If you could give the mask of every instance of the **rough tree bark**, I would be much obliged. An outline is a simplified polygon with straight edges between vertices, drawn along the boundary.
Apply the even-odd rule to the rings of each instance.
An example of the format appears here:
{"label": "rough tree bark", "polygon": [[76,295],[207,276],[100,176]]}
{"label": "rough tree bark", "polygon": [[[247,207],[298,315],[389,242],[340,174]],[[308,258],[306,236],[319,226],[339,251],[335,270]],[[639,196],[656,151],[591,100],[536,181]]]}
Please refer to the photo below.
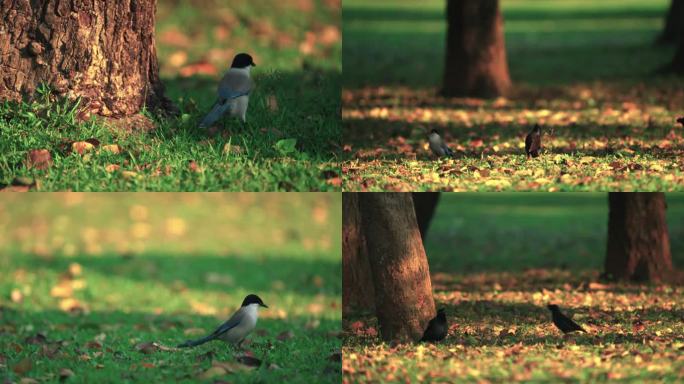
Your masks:
{"label": "rough tree bark", "polygon": [[498,0],[447,0],[447,16],[448,26],[446,48],[446,60],[442,93],[445,96],[491,97],[504,95],[509,91],[511,84],[507,63],[503,30],[503,20]]}
{"label": "rough tree bark", "polygon": [[656,40],[656,44],[671,44],[677,42],[682,31],[682,20],[684,17],[684,0],[671,0],[670,5],[665,20],[665,25],[663,30]]}
{"label": "rough tree bark", "polygon": [[368,256],[375,292],[376,313],[382,338],[387,341],[414,341],[420,338],[428,322],[435,314],[435,310],[428,264],[417,224],[410,193],[362,193],[359,197],[359,205],[367,246]]}
{"label": "rough tree bark", "polygon": [[343,315],[358,311],[374,311],[374,291],[363,232],[361,228],[361,218],[359,210],[359,200],[358,193],[343,193],[343,314]]}
{"label": "rough tree bark", "polygon": [[48,84],[55,95],[73,98],[81,97],[84,111],[104,116],[121,117],[137,114],[145,104],[150,109],[172,111],[174,107],[164,96],[164,90],[159,78],[154,35],[156,0],[87,1],[75,0],[0,0],[0,13],[2,20],[0,27],[0,100],[18,100],[31,97],[40,84]]}
{"label": "rough tree bark", "polygon": [[412,193],[412,198],[416,215],[417,222],[420,230],[421,238],[424,243],[427,232],[440,196],[440,192],[419,192],[417,193]]}
{"label": "rough tree bark", "polygon": [[666,202],[664,193],[611,193],[609,195],[609,219],[607,252],[605,262],[605,272],[607,276],[617,279],[641,281],[660,281],[669,277],[673,270],[666,217]]}

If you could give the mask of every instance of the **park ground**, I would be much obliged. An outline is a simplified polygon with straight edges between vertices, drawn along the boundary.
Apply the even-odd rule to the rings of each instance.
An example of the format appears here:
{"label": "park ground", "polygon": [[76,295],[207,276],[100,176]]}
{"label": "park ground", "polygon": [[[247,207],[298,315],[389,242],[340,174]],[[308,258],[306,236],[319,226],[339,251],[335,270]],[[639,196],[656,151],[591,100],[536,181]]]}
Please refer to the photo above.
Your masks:
{"label": "park ground", "polygon": [[[13,194],[0,202],[0,332],[0,377],[4,382],[31,383],[60,381],[85,383],[128,382],[160,383],[167,382],[296,383],[339,382],[341,374],[341,239],[341,196],[317,194],[242,195],[190,194],[55,194],[47,196]],[[270,308],[262,308],[255,331],[249,337],[243,353],[216,341],[191,349],[176,350],[172,347],[189,338],[199,338],[226,320],[249,293],[257,293]],[[262,362],[258,367],[240,363],[237,357],[250,356]]]}
{"label": "park ground", "polygon": [[[437,96],[442,77],[446,26],[443,1],[380,0],[372,2],[349,0],[344,4],[343,93],[343,189],[351,191],[397,190],[402,191],[438,190],[447,191],[514,191],[681,190],[684,186],[684,174],[682,129],[674,120],[684,113],[684,82],[681,78],[654,74],[675,54],[673,46],[655,46],[654,41],[663,26],[668,1],[557,1],[511,0],[502,2],[507,56],[514,89],[509,97],[489,100],[465,98],[445,99]],[[536,122],[542,124],[544,149],[542,157],[527,162],[524,155],[524,137]],[[434,159],[427,146],[427,132],[437,127],[456,154],[455,159]]]}
{"label": "park ground", "polygon": [[[341,189],[340,169],[338,159],[341,130],[340,119],[341,55],[340,0],[287,0],[275,2],[232,1],[230,5],[212,0],[158,1],[157,20],[157,43],[162,78],[167,94],[181,111],[177,118],[154,117],[155,129],[130,129],[134,124],[124,124],[126,129],[113,129],[100,122],[79,122],[76,104],[51,98],[47,91],[32,104],[0,104],[0,186],[13,190],[138,191],[332,191]],[[238,52],[251,52],[258,66],[252,71],[257,86],[251,97],[246,126],[235,119],[225,118],[214,129],[200,130],[197,125],[215,101],[216,84]],[[48,169],[29,168],[29,150],[48,149],[53,161]],[[87,141],[98,145],[86,154],[79,154],[70,143]]]}
{"label": "park ground", "polygon": [[[606,194],[479,194],[442,195],[426,240],[426,247],[436,306],[446,308],[450,329],[447,339],[437,344],[388,344],[379,339],[376,319],[371,315],[362,313],[344,318],[343,382],[512,382],[597,382],[609,380],[624,382],[675,382],[684,380],[684,322],[684,288],[680,286],[601,283],[597,280],[605,257],[608,205]],[[684,222],[684,196],[668,194],[668,222],[674,263],[681,269],[684,265]],[[551,323],[546,303],[557,303],[589,332],[565,337]]]}

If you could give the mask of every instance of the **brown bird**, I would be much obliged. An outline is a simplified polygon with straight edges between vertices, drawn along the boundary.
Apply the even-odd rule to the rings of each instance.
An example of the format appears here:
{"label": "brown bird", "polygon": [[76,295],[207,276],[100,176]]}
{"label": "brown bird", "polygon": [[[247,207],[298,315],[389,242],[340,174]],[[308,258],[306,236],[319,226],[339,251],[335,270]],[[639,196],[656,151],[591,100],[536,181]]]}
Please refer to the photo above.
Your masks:
{"label": "brown bird", "polygon": [[548,304],[547,307],[552,313],[552,320],[555,325],[565,334],[571,332],[577,331],[586,332],[582,327],[560,312],[558,305],[552,304]]}
{"label": "brown bird", "polygon": [[525,150],[528,160],[531,156],[535,158],[539,156],[539,152],[541,148],[541,129],[539,125],[535,124],[534,128],[530,131],[526,137],[525,142]]}
{"label": "brown bird", "polygon": [[676,119],[676,122],[682,124],[680,125],[684,126],[684,117],[680,117]]}

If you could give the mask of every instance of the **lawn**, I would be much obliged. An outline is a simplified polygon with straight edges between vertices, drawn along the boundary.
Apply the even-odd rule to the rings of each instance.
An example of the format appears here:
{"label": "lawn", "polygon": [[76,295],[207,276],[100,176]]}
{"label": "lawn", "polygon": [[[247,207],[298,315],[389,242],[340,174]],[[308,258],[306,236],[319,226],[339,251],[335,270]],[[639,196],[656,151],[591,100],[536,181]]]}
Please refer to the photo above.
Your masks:
{"label": "lawn", "polygon": [[[593,382],[611,380],[626,382],[675,382],[684,379],[682,306],[684,302],[684,289],[680,286],[623,284],[619,285],[598,283],[598,277],[604,259],[607,230],[607,196],[603,194],[478,194],[443,194],[427,236],[426,247],[436,305],[446,308],[450,329],[448,337],[439,344],[410,344],[388,345],[377,338],[377,323],[373,316],[361,313],[344,317],[343,382],[401,382],[427,380],[435,382]],[[684,268],[684,224],[681,220],[684,210],[684,197],[668,193],[668,219],[673,261],[678,268]],[[563,337],[550,321],[550,313],[544,306],[551,302],[558,303],[565,312],[574,313],[574,319],[588,330],[588,334]]]}
{"label": "lawn", "polygon": [[[486,191],[515,190],[564,191],[629,190],[681,190],[684,183],[684,165],[680,160],[684,143],[681,129],[674,120],[683,113],[683,79],[654,73],[671,59],[675,48],[652,44],[661,30],[668,1],[544,1],[516,0],[502,1],[507,56],[514,89],[509,97],[490,100],[466,98],[445,99],[437,96],[443,72],[445,38],[444,1],[433,0],[419,3],[399,0],[368,2],[350,0],[344,4],[343,93],[343,189],[356,191],[403,190]],[[523,152],[524,138],[534,123],[542,124],[544,149],[541,158],[527,162]],[[434,159],[427,146],[427,132],[433,128],[439,129],[456,154],[455,159]]]}
{"label": "lawn", "polygon": [[[48,89],[31,104],[0,104],[0,188],[10,186],[10,190],[139,191],[325,191],[340,190],[340,171],[338,155],[341,132],[340,118],[341,57],[340,10],[339,0],[281,1],[274,5],[244,0],[233,1],[230,5],[208,0],[159,1],[157,15],[157,41],[161,75],[167,94],[180,110],[179,117],[164,118],[146,113],[155,124],[124,123],[124,129],[113,128],[100,121],[83,121],[77,119],[78,105],[51,97]],[[257,65],[252,72],[256,87],[250,98],[247,125],[229,117],[221,120],[217,127],[206,130],[198,128],[199,122],[215,101],[217,83],[237,52],[251,52]],[[41,149],[49,151],[53,161],[48,169],[28,168],[28,152]],[[94,139],[98,145],[84,155],[72,150],[71,143]],[[106,145],[117,146],[115,151],[102,149]]]}
{"label": "lawn", "polygon": [[[72,374],[71,382],[291,382],[295,383],[340,382],[341,271],[340,242],[341,196],[318,194],[116,194],[40,194],[7,196],[0,204],[0,327],[0,378],[15,382],[52,382]],[[258,294],[270,308],[261,308],[258,323],[241,353],[220,342],[211,342],[192,349],[175,350],[171,348],[188,338],[199,338],[226,320],[249,292]],[[261,360],[261,367],[253,368],[236,361],[245,354]]]}

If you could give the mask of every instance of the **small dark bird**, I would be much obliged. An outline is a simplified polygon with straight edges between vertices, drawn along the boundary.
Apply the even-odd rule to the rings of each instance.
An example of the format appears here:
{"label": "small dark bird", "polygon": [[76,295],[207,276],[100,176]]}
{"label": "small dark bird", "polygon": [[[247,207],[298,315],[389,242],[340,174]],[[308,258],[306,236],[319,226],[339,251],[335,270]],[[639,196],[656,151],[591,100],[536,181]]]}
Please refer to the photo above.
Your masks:
{"label": "small dark bird", "polygon": [[539,152],[541,148],[541,127],[537,124],[535,124],[534,128],[530,131],[526,137],[525,142],[525,150],[528,160],[531,156],[535,158],[539,156]]}
{"label": "small dark bird", "polygon": [[436,129],[432,129],[428,136],[429,146],[431,150],[436,156],[441,157],[453,157],[454,153],[448,146],[440,136]]}
{"label": "small dark bird", "polygon": [[577,331],[586,332],[582,327],[560,312],[558,305],[552,304],[548,304],[547,307],[552,313],[552,320],[556,327],[560,329],[564,334],[571,332]]}
{"label": "small dark bird", "polygon": [[445,310],[444,308],[440,308],[437,313],[436,317],[430,320],[428,325],[420,341],[421,342],[434,342],[443,340],[447,335],[448,330],[448,326],[446,318]]}
{"label": "small dark bird", "polygon": [[676,122],[682,124],[680,125],[684,126],[684,117],[680,117],[678,118],[677,118]]}

